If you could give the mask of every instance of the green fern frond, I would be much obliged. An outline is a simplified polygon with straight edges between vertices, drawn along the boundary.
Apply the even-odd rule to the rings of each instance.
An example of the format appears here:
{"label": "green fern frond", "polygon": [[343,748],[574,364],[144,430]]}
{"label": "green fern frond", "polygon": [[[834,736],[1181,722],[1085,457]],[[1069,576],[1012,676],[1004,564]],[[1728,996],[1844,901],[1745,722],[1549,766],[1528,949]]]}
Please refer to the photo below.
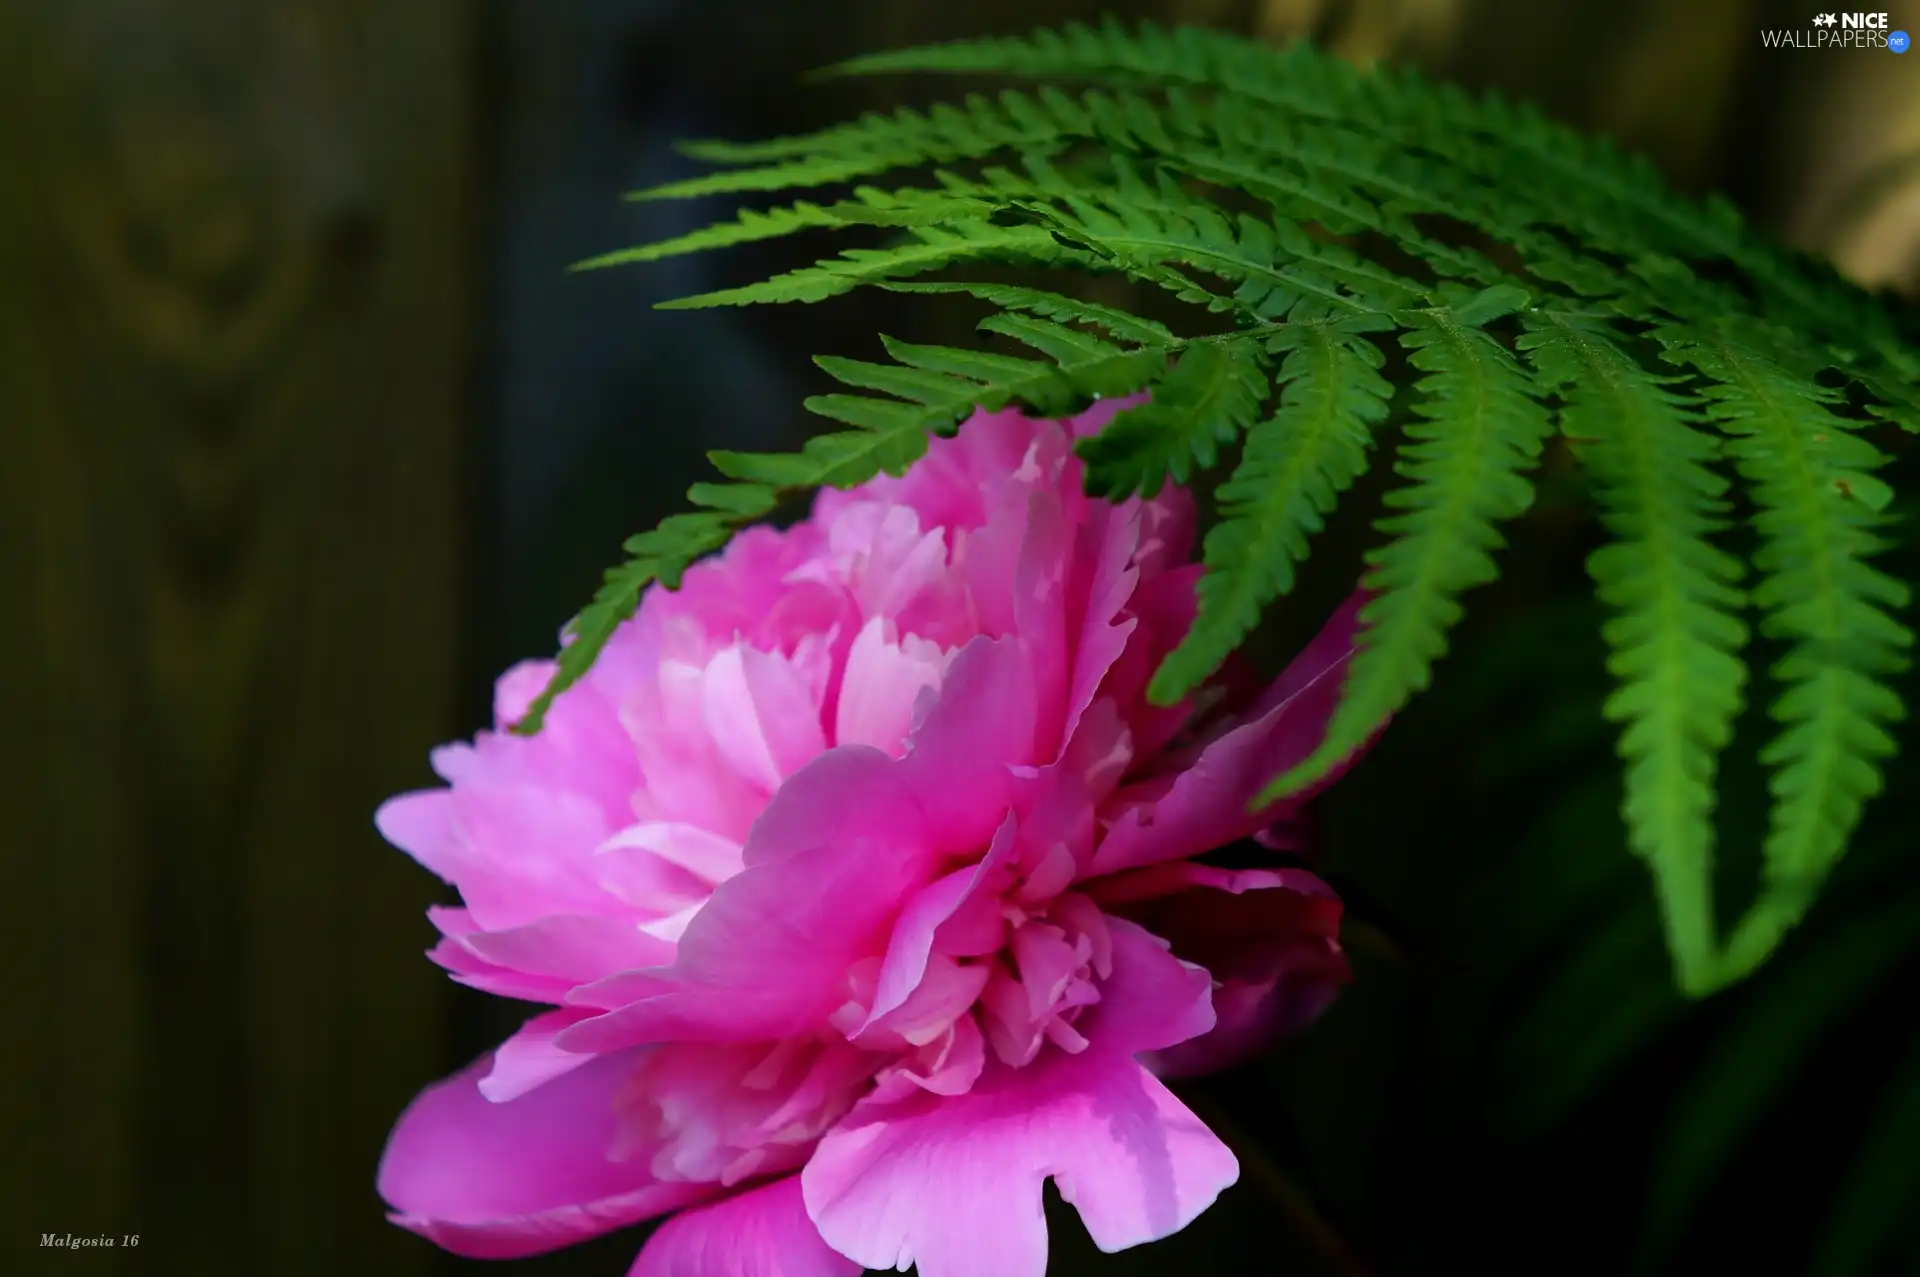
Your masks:
{"label": "green fern frond", "polygon": [[1726,527],[1728,481],[1710,467],[1719,453],[1717,437],[1696,427],[1702,416],[1695,405],[1637,363],[1605,324],[1550,314],[1528,319],[1520,346],[1561,397],[1560,427],[1593,480],[1604,523],[1617,539],[1592,555],[1587,566],[1602,599],[1617,615],[1602,630],[1611,652],[1608,669],[1620,681],[1604,712],[1624,727],[1618,748],[1627,765],[1623,813],[1631,845],[1655,873],[1667,939],[1685,988],[1704,988],[1711,982],[1715,948],[1712,884],[1714,784],[1718,761],[1742,706],[1745,668],[1737,656],[1746,643],[1742,563],[1709,539]]}
{"label": "green fern frond", "polygon": [[[1859,304],[1857,291],[1837,281],[1812,278],[1787,253],[1753,237],[1725,200],[1691,201],[1673,196],[1648,160],[1556,123],[1532,107],[1492,95],[1477,99],[1452,86],[1432,86],[1412,71],[1353,67],[1300,43],[1278,51],[1219,32],[1190,28],[1168,31],[1146,22],[1132,31],[1111,19],[1095,29],[1078,24],[1021,37],[960,41],[855,58],[829,69],[839,75],[922,73],[1011,76],[1096,83],[1139,92],[1179,88],[1269,108],[1307,119],[1352,125],[1407,147],[1429,148],[1464,173],[1501,181],[1500,196],[1544,196],[1570,229],[1609,236],[1609,250],[1668,251],[1684,258],[1727,258],[1786,304],[1832,333],[1860,337],[1913,385],[1911,357],[1881,311]],[[1911,388],[1900,399],[1914,403]]]}
{"label": "green fern frond", "polygon": [[1867,561],[1887,545],[1877,532],[1892,491],[1872,473],[1888,460],[1832,410],[1838,396],[1775,362],[1750,342],[1717,332],[1670,329],[1656,333],[1670,361],[1702,373],[1708,413],[1730,437],[1728,452],[1759,509],[1753,520],[1763,542],[1753,561],[1764,577],[1755,592],[1764,634],[1791,645],[1772,673],[1785,689],[1770,709],[1783,730],[1762,754],[1775,771],[1762,893],[1728,940],[1721,980],[1737,979],[1756,966],[1803,915],[1859,822],[1865,802],[1883,787],[1879,763],[1896,751],[1890,728],[1906,714],[1898,694],[1883,680],[1906,667],[1912,633],[1891,615],[1910,601],[1910,589]]}
{"label": "green fern frond", "polygon": [[711,225],[668,240],[604,254],[575,263],[572,270],[583,271],[643,263],[790,235],[802,230],[843,226],[845,220],[817,204],[798,202],[790,206],[764,211],[745,209],[734,219]]}
{"label": "green fern frond", "polygon": [[706,293],[660,304],[663,309],[696,309],[757,304],[817,302],[861,287],[941,269],[964,261],[992,261],[1031,265],[1079,263],[1091,267],[1095,261],[1062,246],[1046,229],[1034,225],[1000,226],[981,219],[907,228],[909,242],[887,249],[849,249],[837,257],[751,285]]}
{"label": "green fern frond", "polygon": [[1427,374],[1414,384],[1413,413],[1423,420],[1408,425],[1393,471],[1409,482],[1384,499],[1397,512],[1374,525],[1392,541],[1369,554],[1363,586],[1374,596],[1361,613],[1363,632],[1348,675],[1344,697],[1315,753],[1268,786],[1257,801],[1261,805],[1308,787],[1355,751],[1430,681],[1432,666],[1445,654],[1447,633],[1462,614],[1459,595],[1498,576],[1491,554],[1505,543],[1497,526],[1526,512],[1534,491],[1525,473],[1537,462],[1552,423],[1534,385],[1508,350],[1482,327],[1525,303],[1526,295],[1499,285],[1456,305],[1411,313],[1401,337],[1414,367]]}
{"label": "green fern frond", "polygon": [[1192,470],[1213,465],[1222,445],[1232,443],[1249,425],[1268,393],[1269,385],[1258,340],[1241,340],[1197,343],[1182,355],[1173,371],[1158,384],[1150,402],[1121,411],[1100,434],[1082,443],[1078,449],[1089,465],[1088,492],[1118,497],[1156,495],[1167,479],[1184,484]]}
{"label": "green fern frond", "polygon": [[822,355],[815,362],[841,384],[886,396],[837,394],[809,397],[804,406],[820,416],[858,428],[854,431],[816,436],[796,455],[717,451],[709,455],[717,469],[731,478],[786,488],[854,486],[883,471],[897,475],[924,453],[929,436],[949,434],[976,408],[993,411],[1012,403],[1063,408],[1078,398],[1129,394],[1150,383],[1164,368],[1166,357],[1186,345],[1177,339],[1125,348],[1095,339],[1059,345],[1046,362],[986,352],[912,344],[881,337],[895,364],[875,364]]}
{"label": "green fern frond", "polygon": [[[744,518],[735,517],[734,510],[704,510],[671,516],[655,528],[630,538],[622,547],[631,558],[606,572],[602,585],[588,605],[566,626],[567,642],[558,656],[556,674],[533,700],[513,730],[524,735],[538,732],[555,698],[584,677],[620,625],[633,615],[645,590],[656,582],[669,589],[677,588],[683,573],[695,562],[725,545]],[[763,514],[772,504],[770,492],[763,507],[758,497],[743,502],[736,494],[725,499],[735,510],[744,504]],[[702,485],[711,496],[714,485]]]}
{"label": "green fern frond", "polygon": [[[818,231],[871,237],[809,267],[666,304],[677,308],[817,302],[869,287],[917,295],[963,294],[991,308],[979,330],[1003,350],[975,351],[885,341],[889,361],[818,360],[844,388],[806,403],[840,427],[792,455],[713,453],[720,474],[747,486],[696,488],[697,521],[642,547],[577,622],[555,689],[576,676],[648,581],[666,583],[761,506],[902,469],[979,407],[1065,414],[1095,396],[1149,394],[1079,446],[1094,493],[1115,497],[1198,481],[1239,444],[1237,465],[1219,487],[1195,626],[1153,677],[1152,698],[1171,704],[1208,677],[1293,584],[1314,535],[1365,470],[1397,389],[1410,412],[1365,575],[1367,629],[1324,745],[1261,794],[1262,802],[1313,784],[1429,683],[1469,590],[1494,579],[1506,526],[1531,505],[1529,473],[1556,425],[1591,486],[1608,541],[1587,563],[1606,621],[1629,842],[1650,868],[1682,987],[1700,994],[1751,971],[1805,911],[1876,789],[1903,708],[1886,680],[1906,659],[1905,586],[1874,566],[1888,494],[1864,429],[1881,420],[1920,430],[1920,356],[1887,306],[1750,229],[1726,203],[1677,197],[1642,159],[1580,136],[1527,107],[1430,84],[1411,72],[1355,68],[1302,44],[1278,51],[1217,33],[1110,24],[874,55],[834,68],[836,75],[913,71],[1031,78],[1031,88],[882,113],[795,137],[686,146],[719,170],[637,193],[639,200],[744,195],[790,201],[582,264],[603,267]],[[1721,755],[1744,700],[1747,603],[1788,653],[1775,668],[1774,808],[1761,896],[1723,945],[1713,912],[1715,797]],[[1164,322],[1076,298],[1070,286],[950,278],[1000,267],[1120,277],[1170,296],[1185,318]],[[1748,564],[1719,543],[1736,504],[1752,504],[1761,548]],[[1385,352],[1395,341],[1413,370],[1412,384]]]}
{"label": "green fern frond", "polygon": [[1385,418],[1393,387],[1378,373],[1385,359],[1376,345],[1352,325],[1319,320],[1291,325],[1270,339],[1270,350],[1285,356],[1278,373],[1281,389],[1278,411],[1249,431],[1241,465],[1217,491],[1221,518],[1204,540],[1203,557],[1207,570],[1198,587],[1198,616],[1185,638],[1157,671],[1149,692],[1156,702],[1173,703],[1210,675],[1253,629],[1268,604],[1291,590],[1296,566],[1307,558],[1308,544],[1339,497],[1365,471],[1374,431]]}
{"label": "green fern frond", "polygon": [[1023,311],[1061,322],[1075,322],[1103,329],[1115,337],[1142,344],[1171,343],[1176,340],[1172,331],[1156,321],[1115,308],[1035,288],[1003,284],[942,281],[882,284],[889,291],[908,293],[963,293],[1010,311]]}

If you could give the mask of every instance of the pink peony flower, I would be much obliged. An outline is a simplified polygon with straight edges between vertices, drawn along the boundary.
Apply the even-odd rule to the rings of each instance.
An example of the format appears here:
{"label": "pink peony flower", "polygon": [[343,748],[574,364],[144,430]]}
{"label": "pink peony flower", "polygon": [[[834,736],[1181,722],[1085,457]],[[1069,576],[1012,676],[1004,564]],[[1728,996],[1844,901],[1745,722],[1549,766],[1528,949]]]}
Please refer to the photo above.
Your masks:
{"label": "pink peony flower", "polygon": [[[1195,857],[1268,828],[1298,805],[1246,813],[1260,784],[1321,740],[1352,646],[1358,601],[1350,602],[1272,686],[1231,717],[1218,705],[1151,706],[1144,687],[1195,613],[1191,502],[1182,490],[1117,505],[1085,496],[1073,437],[1097,430],[1119,405],[1105,403],[1067,424],[981,413],[903,476],[821,496],[811,520],[785,531],[754,529],[687,574],[680,592],[655,591],[533,739],[496,731],[433,755],[447,787],[393,798],[377,816],[382,834],[460,890],[464,906],[430,911],[443,936],[432,956],[464,984],[550,1006],[490,1055],[418,1096],[394,1129],[378,1178],[396,1222],[464,1256],[534,1254],[675,1210],[635,1261],[634,1277],[827,1277],[917,1264],[922,1277],[1041,1277],[1047,1260],[1041,1185],[1050,1176],[1105,1251],[1177,1232],[1238,1177],[1235,1157],[1157,1078],[1229,1064],[1314,1016],[1346,977],[1335,896],[1308,872],[1283,868],[1225,871]],[[515,721],[552,668],[540,661],[513,669],[498,683],[497,723]]]}

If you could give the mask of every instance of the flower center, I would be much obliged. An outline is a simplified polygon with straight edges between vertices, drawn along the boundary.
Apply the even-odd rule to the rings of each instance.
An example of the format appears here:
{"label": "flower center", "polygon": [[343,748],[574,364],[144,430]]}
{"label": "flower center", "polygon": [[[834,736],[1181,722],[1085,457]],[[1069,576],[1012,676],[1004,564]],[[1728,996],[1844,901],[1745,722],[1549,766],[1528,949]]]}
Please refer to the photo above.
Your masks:
{"label": "flower center", "polygon": [[1092,901],[1078,893],[1058,891],[1066,882],[1045,859],[1037,872],[1018,880],[1003,892],[982,892],[967,898],[936,930],[922,977],[905,999],[878,1018],[872,1016],[885,961],[875,957],[856,964],[848,973],[849,999],[831,1018],[832,1026],[856,1046],[894,1057],[876,1076],[878,1094],[898,1097],[914,1087],[942,1094],[961,1094],[974,1085],[989,1051],[1005,1065],[1018,1068],[1033,1062],[1048,1042],[1070,1054],[1086,1050],[1088,1042],[1073,1026],[1086,1008],[1100,1002],[1099,982],[1111,975],[1111,937],[1104,917]]}

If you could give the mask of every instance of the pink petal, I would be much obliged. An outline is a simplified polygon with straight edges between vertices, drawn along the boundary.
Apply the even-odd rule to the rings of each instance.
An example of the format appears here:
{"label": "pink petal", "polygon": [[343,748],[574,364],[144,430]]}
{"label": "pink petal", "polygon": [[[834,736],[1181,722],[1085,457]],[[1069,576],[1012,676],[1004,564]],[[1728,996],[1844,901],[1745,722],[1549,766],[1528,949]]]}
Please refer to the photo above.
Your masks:
{"label": "pink petal", "polygon": [[1074,1057],[1056,1052],[1023,1070],[992,1065],[968,1094],[952,1097],[922,1096],[889,1106],[860,1107],[824,1138],[801,1176],[809,1212],[827,1243],[872,1270],[916,1266],[921,1277],[1044,1277],[1048,1243],[1042,1211],[1042,1185],[1048,1177],[1078,1210],[1097,1246],[1109,1253],[1172,1235],[1205,1210],[1239,1176],[1235,1156],[1159,1082],[1130,1058],[1092,1051]]}
{"label": "pink petal", "polygon": [[1015,833],[1015,820],[1011,815],[1002,823],[981,863],[952,872],[917,892],[902,910],[895,923],[879,973],[869,1015],[861,1028],[869,1027],[903,1004],[920,984],[926,972],[936,933],[966,903],[1009,856]]}
{"label": "pink petal", "polygon": [[1182,1040],[1211,1026],[1207,973],[1174,961],[1154,938],[1125,921],[1113,920],[1115,969],[1099,1005],[1078,1023],[1093,1044],[1077,1056],[1053,1050],[1021,1070],[989,1062],[969,1092],[956,1096],[917,1095],[890,1103],[864,1102],[824,1137],[801,1176],[809,1213],[829,1245],[874,1270],[917,1264],[921,1277],[1043,1277],[1047,1248],[1040,1189],[1049,1176],[1079,1211],[1097,1245],[1110,1252],[1169,1235],[1193,1220],[1239,1173],[1233,1154],[1131,1056],[1135,1051]]}
{"label": "pink petal", "polygon": [[394,1209],[391,1220],[458,1254],[476,1258],[516,1258],[568,1245],[697,1201],[713,1192],[712,1186],[654,1181],[643,1156],[616,1163],[607,1157],[616,1135],[615,1095],[636,1066],[635,1053],[603,1056],[517,1099],[497,1105],[482,1096],[476,1084],[493,1067],[490,1055],[421,1093],[401,1117],[389,1139],[378,1173],[378,1190]]}
{"label": "pink petal", "polygon": [[1252,834],[1311,796],[1308,792],[1254,813],[1248,807],[1267,782],[1310,755],[1324,738],[1327,724],[1339,702],[1347,666],[1356,649],[1357,615],[1364,597],[1357,595],[1341,608],[1256,707],[1256,715],[1206,744],[1182,771],[1140,782],[1113,796],[1118,813],[1093,857],[1090,875],[1106,874],[1163,861],[1190,858]]}
{"label": "pink petal", "polygon": [[451,793],[444,788],[405,793],[388,799],[375,813],[375,827],[385,840],[405,852],[445,882],[454,883],[471,862],[461,854],[463,850],[453,834]]}
{"label": "pink petal", "polygon": [[552,914],[618,914],[622,906],[603,891],[593,876],[592,851],[617,828],[595,801],[584,795],[523,782],[459,785],[451,792],[452,822],[472,862],[461,871],[458,882],[466,908],[488,929],[512,927]]}
{"label": "pink petal", "polygon": [[1075,1025],[1079,1032],[1105,1050],[1133,1054],[1169,1047],[1209,1031],[1215,1023],[1210,1001],[1211,977],[1205,969],[1170,954],[1168,942],[1123,918],[1106,917],[1111,944],[1112,973],[1101,985],[1101,1002],[1090,1008]]}
{"label": "pink petal", "polygon": [[1124,652],[1137,623],[1120,617],[1139,580],[1139,572],[1130,566],[1132,554],[1139,542],[1140,511],[1097,507],[1080,530],[1081,556],[1091,561],[1091,577],[1073,665],[1073,680],[1068,702],[1064,733],[1070,738],[1097,689]]}
{"label": "pink petal", "polygon": [[718,884],[741,870],[741,845],[733,840],[695,825],[673,822],[642,822],[624,830],[602,845],[602,852],[613,846],[643,848],[669,863],[686,870],[708,885]]}
{"label": "pink petal", "polygon": [[621,970],[662,964],[673,960],[673,946],[644,934],[630,923],[609,917],[560,915],[544,918],[520,927],[467,933],[459,938],[462,946],[484,962],[529,974],[559,978],[576,985],[587,983]]}
{"label": "pink petal", "polygon": [[986,1043],[974,1017],[967,1015],[955,1020],[943,1036],[877,1079],[871,1100],[882,1105],[913,1095],[916,1088],[939,1095],[959,1095],[971,1090],[985,1066]]}
{"label": "pink petal", "polygon": [[1196,585],[1205,570],[1197,563],[1146,575],[1128,600],[1125,613],[1135,625],[1124,651],[1113,665],[1100,691],[1125,706],[1136,758],[1151,759],[1190,723],[1194,710],[1194,697],[1188,696],[1170,706],[1153,705],[1146,697],[1146,688],[1165,656],[1177,647],[1190,628],[1197,613]]}
{"label": "pink petal", "polygon": [[1015,631],[1028,657],[1038,715],[1032,725],[1036,762],[1046,762],[1057,756],[1067,722],[1071,652],[1070,617],[1075,595],[1075,530],[1055,493],[1039,489],[1030,494],[1024,521],[1025,532],[1013,580],[1013,610]]}
{"label": "pink petal", "polygon": [[845,999],[844,973],[856,959],[879,948],[886,928],[912,893],[930,880],[935,862],[930,823],[913,795],[901,790],[900,763],[864,746],[847,746],[823,754],[782,788],[756,825],[745,852],[748,868],[718,887],[681,936],[673,968],[618,977],[581,991],[575,999],[585,1005],[607,1005],[628,989],[641,999],[566,1031],[561,1042],[570,1049],[601,1051],[632,1044],[671,1040],[746,1041],[787,1037],[821,1021]]}
{"label": "pink petal", "polygon": [[743,839],[756,813],[765,802],[766,790],[740,774],[719,752],[705,725],[705,672],[702,667],[679,661],[661,663],[654,685],[641,690],[625,708],[631,738],[646,778],[644,813],[637,806],[633,814],[696,825],[732,838]]}
{"label": "pink petal", "polygon": [[910,635],[899,637],[890,621],[876,616],[859,631],[847,659],[836,709],[835,744],[865,744],[895,755],[900,754],[911,728],[915,706],[922,691],[939,686],[946,664],[946,654],[937,646]]}
{"label": "pink petal", "polygon": [[1177,956],[1205,965],[1217,982],[1212,1001],[1217,1023],[1209,1032],[1141,1057],[1159,1077],[1196,1076],[1235,1066],[1304,1027],[1323,1011],[1350,976],[1338,939],[1341,904],[1324,882],[1302,870],[1225,870],[1190,862],[1170,862],[1088,884],[1085,890],[1107,908],[1121,908],[1156,933],[1169,939]]}
{"label": "pink petal", "polygon": [[573,1008],[540,1014],[529,1021],[494,1052],[492,1069],[477,1085],[480,1093],[495,1104],[510,1101],[587,1063],[595,1057],[558,1050],[553,1041],[558,1032],[592,1013]]}
{"label": "pink petal", "polygon": [[466,910],[434,905],[427,910],[428,916],[441,931],[443,938],[427,956],[448,971],[457,982],[501,996],[535,1002],[564,1003],[577,982],[510,970],[484,961],[464,945],[463,938],[479,929]]}
{"label": "pink petal", "polygon": [[941,853],[978,853],[985,847],[1011,804],[1016,786],[1012,769],[1036,763],[1036,686],[1031,654],[1020,641],[976,639],[958,653],[925,720],[915,729],[902,769],[914,801],[923,812]]}
{"label": "pink petal", "polygon": [[718,654],[707,667],[704,688],[703,718],[713,741],[736,771],[769,792],[826,747],[819,717],[819,705],[803,673],[785,658],[738,645]]}
{"label": "pink petal", "polygon": [[789,1176],[715,1203],[681,1212],[653,1233],[630,1270],[629,1277],[859,1277],[860,1265],[827,1247],[806,1213],[798,1177]]}

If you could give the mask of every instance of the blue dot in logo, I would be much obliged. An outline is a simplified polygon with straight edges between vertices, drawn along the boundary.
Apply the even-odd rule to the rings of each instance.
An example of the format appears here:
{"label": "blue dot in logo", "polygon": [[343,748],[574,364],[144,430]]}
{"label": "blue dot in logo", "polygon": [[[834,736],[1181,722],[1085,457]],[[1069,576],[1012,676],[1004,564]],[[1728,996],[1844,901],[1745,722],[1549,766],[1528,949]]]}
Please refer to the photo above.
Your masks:
{"label": "blue dot in logo", "polygon": [[1903,54],[1908,51],[1911,41],[1908,33],[1903,30],[1897,30],[1889,33],[1887,37],[1887,48],[1896,54]]}

